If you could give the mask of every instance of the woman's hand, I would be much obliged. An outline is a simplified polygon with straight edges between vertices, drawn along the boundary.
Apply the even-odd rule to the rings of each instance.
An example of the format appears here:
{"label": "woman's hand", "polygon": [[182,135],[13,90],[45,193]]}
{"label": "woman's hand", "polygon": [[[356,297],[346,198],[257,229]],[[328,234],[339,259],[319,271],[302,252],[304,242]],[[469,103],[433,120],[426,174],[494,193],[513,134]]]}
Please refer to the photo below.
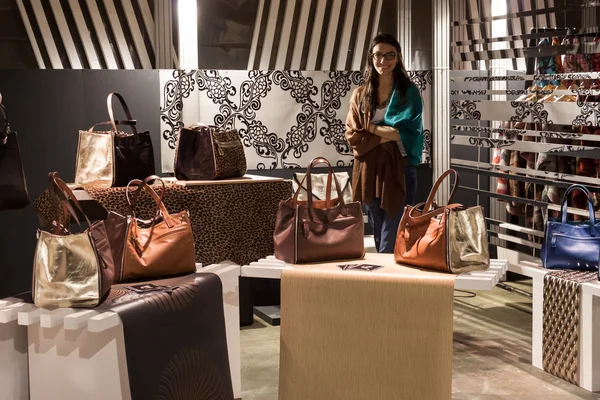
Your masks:
{"label": "woman's hand", "polygon": [[369,124],[369,132],[384,139],[387,139],[387,141],[396,141],[400,140],[400,136],[398,132],[395,128],[389,126],[381,125],[377,125]]}

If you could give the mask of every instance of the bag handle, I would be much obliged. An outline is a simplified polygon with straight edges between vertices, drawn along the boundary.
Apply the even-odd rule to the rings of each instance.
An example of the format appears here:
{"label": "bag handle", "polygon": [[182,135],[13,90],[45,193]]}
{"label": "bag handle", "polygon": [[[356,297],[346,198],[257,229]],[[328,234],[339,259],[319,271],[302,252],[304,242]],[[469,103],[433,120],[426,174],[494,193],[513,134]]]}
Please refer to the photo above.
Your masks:
{"label": "bag handle", "polygon": [[[142,190],[148,192],[155,201],[156,209],[155,215],[151,221],[147,221],[139,220],[142,222],[147,223],[151,223],[153,228],[160,215],[162,215],[169,228],[173,227],[173,223],[172,218],[164,205],[163,200],[166,188],[164,181],[159,177],[155,175],[151,175],[143,180],[136,179],[129,182],[126,188],[126,197],[129,210],[129,214],[135,216],[135,207],[136,205]],[[159,196],[156,191],[148,184],[153,181],[159,181],[161,184],[161,191]],[[129,188],[132,184],[138,186],[133,195],[133,201],[130,197],[130,193]]]}
{"label": "bag handle", "polygon": [[429,194],[424,207],[423,212],[428,212],[431,208],[433,204],[435,195],[439,187],[446,177],[450,175],[450,174],[454,174],[455,178],[454,184],[448,200],[447,204],[451,204],[452,199],[459,184],[459,175],[457,171],[453,169],[449,169],[442,174],[437,180],[431,190]]}
{"label": "bag handle", "polygon": [[586,194],[587,198],[589,215],[589,219],[591,223],[590,232],[592,237],[596,235],[595,224],[595,215],[592,201],[591,194],[588,188],[580,184],[574,184],[569,187],[563,196],[561,207],[561,220],[562,224],[567,224],[567,207],[568,195],[572,192],[576,191],[580,191]]}
{"label": "bag handle", "polygon": [[[5,145],[7,144],[8,136],[11,132],[10,127],[8,116],[5,106],[0,102],[0,111],[3,117],[4,121],[4,128],[0,133],[0,145]],[[1,94],[0,96],[0,101],[1,99]]]}
{"label": "bag handle", "polygon": [[[49,184],[49,188],[51,192],[59,201],[62,207],[63,214],[66,223],[69,213],[75,220],[83,233],[83,228],[75,210],[74,210],[71,204],[72,202],[84,217],[89,228],[92,225],[86,214],[72,191],[60,177],[58,172],[50,172],[48,176]],[[59,235],[61,226],[60,226],[59,221],[56,221],[55,229],[55,233]],[[63,228],[68,231],[67,227]]]}
{"label": "bag handle", "polygon": [[[293,207],[296,207],[301,189],[307,190],[307,196],[313,196],[312,192],[308,192],[308,188],[303,187],[306,180],[307,174],[305,174],[302,179],[299,183],[299,187],[294,195],[293,200]],[[326,185],[326,196],[325,201],[327,207],[331,207],[331,185],[332,185],[331,181],[332,173],[331,170],[328,170],[328,173]],[[297,181],[296,177],[293,178]],[[336,183],[337,186],[337,180]]]}
{"label": "bag handle", "polygon": [[[137,123],[137,120],[115,120],[114,122],[117,126],[122,125],[124,125],[131,126],[134,130]],[[113,121],[104,121],[95,124],[87,130],[90,132],[93,132],[97,126],[113,126]]]}
{"label": "bag handle", "polygon": [[[133,239],[138,254],[143,254],[150,244],[152,239],[157,220],[160,214],[162,214],[166,224],[169,228],[173,228],[174,224],[170,215],[166,209],[162,201],[165,190],[165,185],[163,180],[155,175],[151,175],[142,181],[137,179],[130,181],[126,189],[126,195],[128,203],[132,210],[135,205],[142,189],[146,190],[154,199],[157,207],[155,215],[153,219],[148,238],[143,247],[139,242],[136,234]],[[160,181],[163,186],[160,197],[148,183],[155,180]],[[139,185],[134,195],[133,205],[129,198],[129,187],[133,184]],[[134,226],[137,230],[139,228],[138,221],[134,216],[133,220]]]}
{"label": "bag handle", "polygon": [[[308,210],[310,219],[313,220],[315,219],[313,213],[314,206],[313,205],[312,186],[311,169],[316,165],[323,163],[328,166],[328,177],[326,186],[326,190],[329,192],[331,191],[332,177],[336,184],[336,189],[338,196],[338,201],[341,206],[342,214],[344,215],[348,214],[345,205],[345,204],[337,178],[333,172],[333,169],[331,165],[328,160],[323,157],[317,157],[312,160],[307,170],[305,177],[307,180],[307,190],[310,195],[308,197]],[[300,188],[296,191],[299,192]]]}
{"label": "bag handle", "polygon": [[[115,132],[117,131],[117,125],[131,125],[133,133],[137,136],[138,134],[135,124],[136,121],[134,120],[128,107],[123,97],[120,93],[116,92],[111,92],[107,98],[107,107],[109,115],[110,121]],[[116,97],[119,101],[125,113],[126,117],[126,121],[115,121],[114,114],[112,102],[113,97]],[[124,122],[134,122],[132,123],[122,123]]]}

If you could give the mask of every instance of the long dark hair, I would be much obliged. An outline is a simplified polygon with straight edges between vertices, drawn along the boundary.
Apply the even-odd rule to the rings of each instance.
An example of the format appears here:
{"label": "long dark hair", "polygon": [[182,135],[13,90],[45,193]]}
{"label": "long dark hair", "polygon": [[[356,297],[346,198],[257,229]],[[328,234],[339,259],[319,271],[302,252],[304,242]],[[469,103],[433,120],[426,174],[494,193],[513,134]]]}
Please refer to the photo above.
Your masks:
{"label": "long dark hair", "polygon": [[394,46],[398,54],[397,57],[397,64],[393,72],[396,89],[399,93],[403,102],[407,89],[412,84],[405,67],[401,55],[401,47],[398,41],[392,35],[379,33],[372,41],[369,47],[367,58],[367,65],[364,74],[365,82],[362,87],[360,100],[362,112],[369,111],[373,113],[378,102],[379,74],[375,69],[373,65],[372,51],[375,46],[382,43]]}

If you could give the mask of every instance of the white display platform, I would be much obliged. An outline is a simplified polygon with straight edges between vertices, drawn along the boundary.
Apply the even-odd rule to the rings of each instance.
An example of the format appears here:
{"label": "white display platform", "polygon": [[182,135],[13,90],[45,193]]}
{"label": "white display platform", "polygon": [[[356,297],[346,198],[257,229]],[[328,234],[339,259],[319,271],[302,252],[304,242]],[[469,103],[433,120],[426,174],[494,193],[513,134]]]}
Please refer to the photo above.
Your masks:
{"label": "white display platform", "polygon": [[[491,264],[489,269],[485,271],[470,272],[457,275],[455,282],[455,289],[464,290],[491,290],[505,275],[507,268],[507,261],[503,260],[491,260]],[[246,266],[242,266],[241,273],[243,277],[260,278],[281,279],[281,274],[284,269],[291,266],[282,261],[278,260],[272,255],[256,262],[253,262]]]}
{"label": "white display platform", "polygon": [[[65,308],[53,310],[38,309],[33,305],[6,300],[0,300],[0,332],[5,332],[0,337],[0,384],[3,400],[46,399],[56,395],[62,400],[126,400],[131,399],[129,387],[124,343],[123,326],[117,313]],[[238,399],[241,395],[240,341],[239,330],[239,283],[240,267],[232,263],[223,263],[198,269],[198,272],[211,272],[218,275],[222,282],[227,342],[234,395]]]}
{"label": "white display platform", "polygon": [[[600,391],[600,341],[597,340],[600,336],[600,283],[585,283],[581,285],[582,291],[580,307],[579,353],[579,386],[591,392]],[[545,274],[551,271],[541,267],[540,260],[509,249],[498,247],[498,255],[508,260],[508,270],[532,278],[533,282],[532,315],[532,365],[543,370],[542,358],[543,324],[543,284]]]}
{"label": "white display platform", "polygon": [[[0,361],[0,387],[5,388],[2,399],[13,400],[27,398],[26,392],[29,387],[31,400],[47,399],[49,394],[60,393],[61,400],[98,400],[102,399],[129,400],[130,396],[124,344],[123,328],[118,313],[92,310],[70,309],[44,310],[29,304],[19,303],[18,299],[0,300],[0,328],[9,333],[0,337],[1,354]],[[234,395],[237,399],[241,397],[241,373],[239,307],[239,276],[280,279],[282,270],[288,266],[271,256],[248,266],[241,267],[228,261],[198,269],[199,272],[212,272],[220,276],[223,286],[223,296],[228,349]],[[505,274],[507,262],[493,259],[489,270],[458,275],[455,282],[455,289],[474,290],[491,290]],[[22,343],[20,352],[14,343]]]}
{"label": "white display platform", "polygon": [[10,400],[29,399],[28,356],[27,328],[18,324],[18,312],[30,310],[33,306],[22,303],[20,299],[16,298],[8,298],[0,300],[0,379],[1,397]]}

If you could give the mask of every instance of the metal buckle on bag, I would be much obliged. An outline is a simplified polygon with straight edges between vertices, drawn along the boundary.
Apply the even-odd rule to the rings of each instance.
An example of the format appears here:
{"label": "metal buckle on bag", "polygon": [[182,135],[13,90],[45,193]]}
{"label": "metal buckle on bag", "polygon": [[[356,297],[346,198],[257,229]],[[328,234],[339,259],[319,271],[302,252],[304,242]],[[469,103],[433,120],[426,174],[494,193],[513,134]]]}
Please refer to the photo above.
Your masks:
{"label": "metal buckle on bag", "polygon": [[303,222],[303,235],[306,239],[308,237],[309,233],[309,221],[306,219],[304,219]]}

